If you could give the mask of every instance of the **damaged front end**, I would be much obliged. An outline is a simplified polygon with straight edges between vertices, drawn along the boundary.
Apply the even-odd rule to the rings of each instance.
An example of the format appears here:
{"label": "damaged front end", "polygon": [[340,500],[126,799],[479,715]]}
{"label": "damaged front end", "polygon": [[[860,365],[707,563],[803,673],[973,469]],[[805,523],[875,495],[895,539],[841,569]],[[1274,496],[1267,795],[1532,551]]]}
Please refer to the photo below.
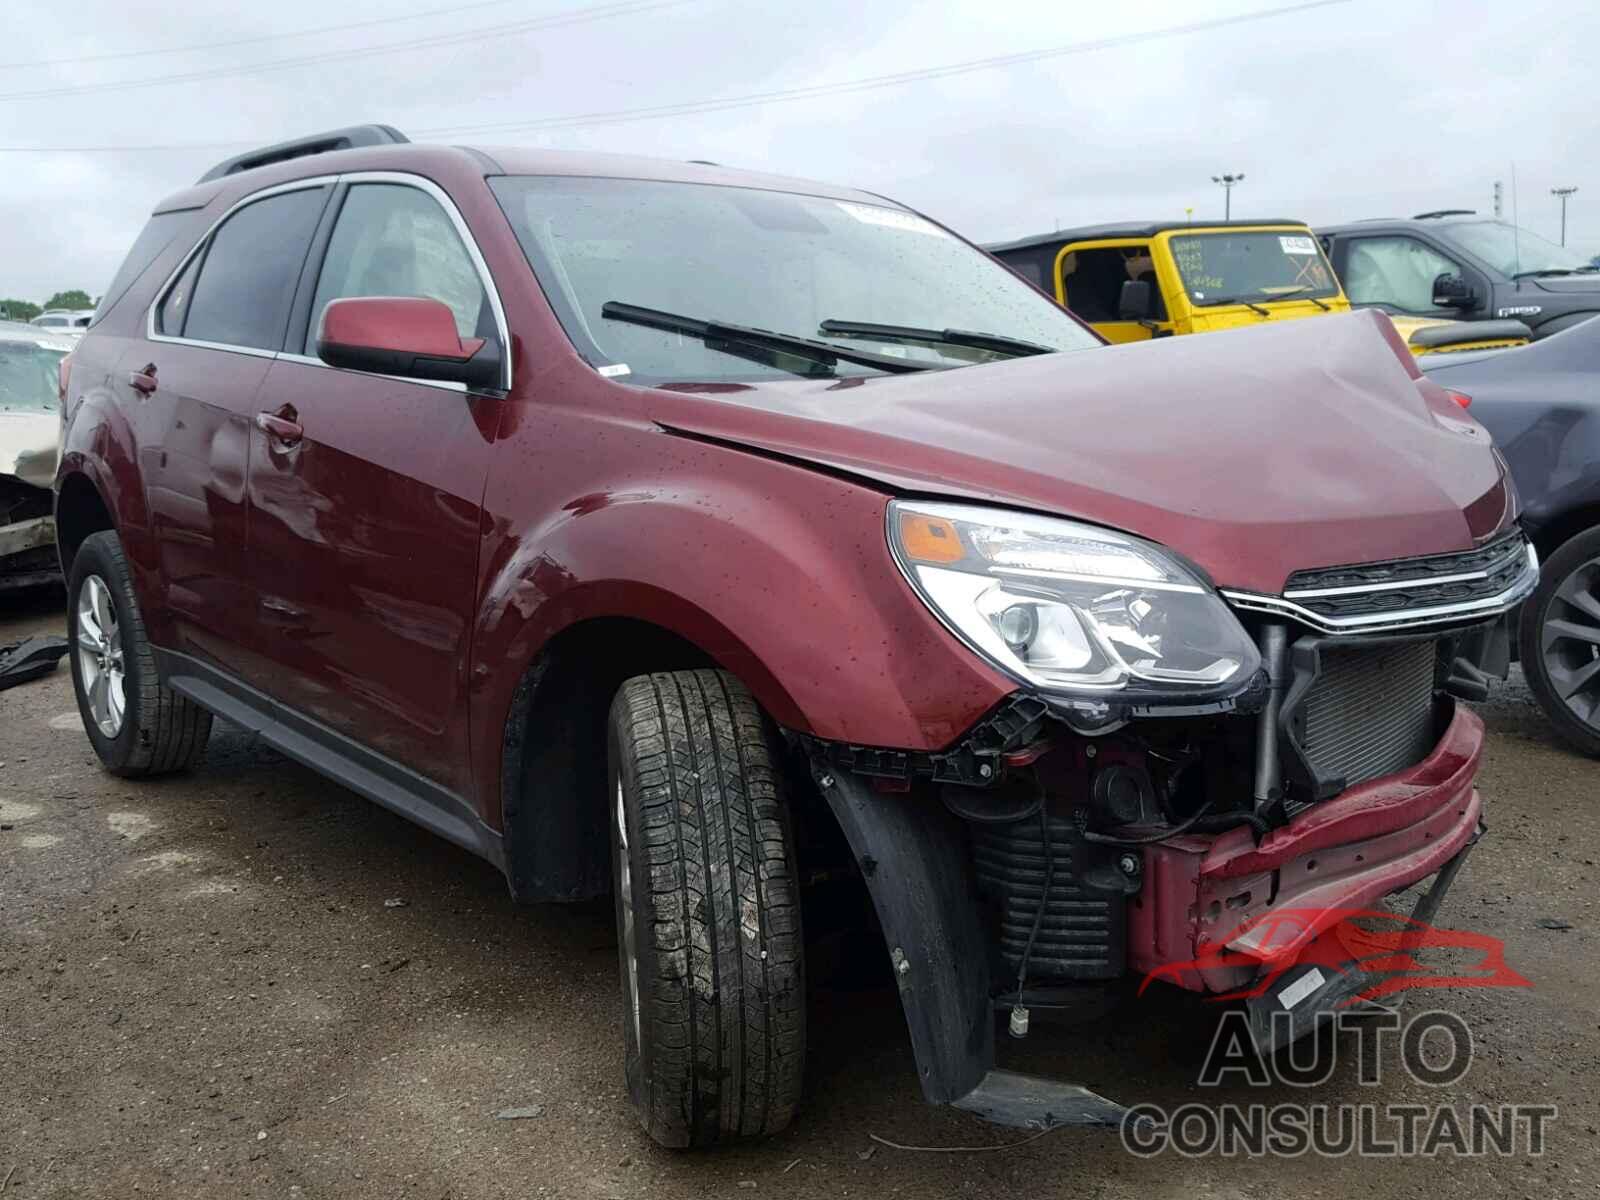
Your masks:
{"label": "damaged front end", "polygon": [[60,571],[56,552],[52,494],[48,487],[41,489],[11,475],[0,475],[0,590],[29,587],[60,580]]}
{"label": "damaged front end", "polygon": [[1246,997],[1262,1050],[1310,1031],[1370,984],[1358,963],[1309,965],[1342,914],[1381,908],[1383,899],[1434,878],[1413,916],[1428,921],[1483,827],[1475,778],[1484,735],[1482,723],[1461,701],[1480,700],[1509,664],[1508,614],[1537,585],[1538,565],[1524,536],[1514,529],[1472,551],[1297,574],[1279,596],[1223,593],[1259,658],[1245,687],[1188,707],[1064,701],[1044,689],[1022,690],[943,753],[917,754],[815,741],[810,746],[814,777],[849,840],[873,898],[905,1009],[925,1097],[1007,1125],[1116,1124],[1125,1108],[1080,1086],[996,1070],[996,1014],[1009,1013],[1012,1034],[1025,1037],[1030,1009],[1069,1005],[1089,987],[1133,976],[1208,995]]}
{"label": "damaged front end", "polygon": [[60,422],[57,410],[62,364],[71,344],[37,337],[33,331],[15,335],[0,328],[0,590],[34,586],[60,580],[59,562],[56,555],[52,489],[59,454]]}

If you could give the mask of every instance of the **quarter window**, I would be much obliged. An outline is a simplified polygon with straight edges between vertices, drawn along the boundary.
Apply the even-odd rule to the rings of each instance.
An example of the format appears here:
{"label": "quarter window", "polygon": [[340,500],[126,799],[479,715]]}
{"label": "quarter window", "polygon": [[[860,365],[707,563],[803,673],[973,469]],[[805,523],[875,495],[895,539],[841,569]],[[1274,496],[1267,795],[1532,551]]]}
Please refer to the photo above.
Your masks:
{"label": "quarter window", "polygon": [[[233,214],[213,234],[187,304],[189,310],[181,325],[183,338],[276,351],[281,347],[296,283],[325,200],[326,188],[316,187],[275,194],[250,203]],[[168,301],[174,298],[171,292],[163,302],[163,316]]]}
{"label": "quarter window", "polygon": [[1403,312],[1436,312],[1433,302],[1433,283],[1440,274],[1460,275],[1460,266],[1421,242],[1409,237],[1364,237],[1351,241],[1343,282],[1351,304],[1380,306]]}
{"label": "quarter window", "polygon": [[203,255],[196,253],[175,284],[169,289],[158,310],[157,321],[158,332],[171,336],[183,336],[184,318],[187,314],[193,294],[195,280],[200,268]]}
{"label": "quarter window", "polygon": [[356,184],[349,189],[331,236],[312,305],[304,353],[314,356],[322,315],[328,303],[339,298],[367,296],[418,297],[439,300],[451,309],[460,336],[496,336],[484,285],[452,221],[436,201],[421,190],[401,184]]}

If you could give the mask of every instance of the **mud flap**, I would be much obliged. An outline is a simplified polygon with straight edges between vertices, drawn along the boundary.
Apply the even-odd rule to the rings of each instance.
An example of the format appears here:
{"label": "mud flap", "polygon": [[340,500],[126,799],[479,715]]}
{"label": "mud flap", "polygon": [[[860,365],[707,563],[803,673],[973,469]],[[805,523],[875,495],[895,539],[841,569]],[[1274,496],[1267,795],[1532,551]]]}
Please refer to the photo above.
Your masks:
{"label": "mud flap", "polygon": [[[1341,1012],[1360,1017],[1397,1011],[1404,993],[1397,993],[1384,1004],[1366,1000],[1359,995],[1382,981],[1380,977],[1356,968],[1344,969],[1302,964],[1284,971],[1269,990],[1246,1001],[1249,1026],[1257,1050],[1263,1057],[1311,1033]],[[1431,923],[1465,860],[1486,829],[1482,822],[1472,837],[1439,871],[1426,892],[1419,898],[1410,915],[1412,922]],[[1399,945],[1403,951],[1408,943],[1403,939]]]}
{"label": "mud flap", "polygon": [[923,1095],[930,1104],[950,1104],[999,1125],[1039,1129],[1062,1125],[1118,1125],[1126,1109],[1080,1086],[995,1069],[995,1035],[988,946],[959,821],[940,805],[915,801],[908,793],[870,791],[859,779],[813,761],[812,775],[830,806],[858,862],[886,939],[892,968],[909,1029]]}

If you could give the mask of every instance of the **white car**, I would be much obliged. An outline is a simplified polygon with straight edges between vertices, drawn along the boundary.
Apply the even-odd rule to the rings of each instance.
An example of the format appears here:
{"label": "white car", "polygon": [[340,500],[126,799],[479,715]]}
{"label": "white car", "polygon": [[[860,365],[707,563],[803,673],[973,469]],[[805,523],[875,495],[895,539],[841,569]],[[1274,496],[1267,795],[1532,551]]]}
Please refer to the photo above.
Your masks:
{"label": "white car", "polygon": [[58,393],[60,362],[73,348],[75,339],[36,325],[0,322],[0,591],[58,580],[60,566],[56,557],[52,490],[58,455],[60,425]]}
{"label": "white car", "polygon": [[91,323],[95,310],[91,309],[48,309],[28,322],[31,326],[50,330],[56,333],[72,335],[80,335]]}

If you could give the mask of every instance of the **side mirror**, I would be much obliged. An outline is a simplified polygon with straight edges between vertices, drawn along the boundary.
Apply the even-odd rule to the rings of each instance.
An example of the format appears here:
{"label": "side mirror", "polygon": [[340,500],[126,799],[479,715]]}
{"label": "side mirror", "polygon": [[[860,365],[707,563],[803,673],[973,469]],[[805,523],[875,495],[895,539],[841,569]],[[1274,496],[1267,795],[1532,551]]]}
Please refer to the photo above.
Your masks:
{"label": "side mirror", "polygon": [[1122,282],[1117,313],[1120,320],[1151,320],[1154,312],[1154,300],[1151,285],[1148,281],[1130,281]]}
{"label": "side mirror", "polygon": [[463,383],[471,388],[499,388],[503,380],[499,347],[483,338],[460,339],[451,309],[438,300],[415,297],[353,297],[334,300],[325,307],[317,340],[317,357],[331,366],[402,377]]}
{"label": "side mirror", "polygon": [[1467,309],[1475,307],[1478,302],[1477,294],[1470,284],[1457,275],[1446,272],[1435,277],[1432,288],[1432,302],[1435,307],[1445,307]]}

